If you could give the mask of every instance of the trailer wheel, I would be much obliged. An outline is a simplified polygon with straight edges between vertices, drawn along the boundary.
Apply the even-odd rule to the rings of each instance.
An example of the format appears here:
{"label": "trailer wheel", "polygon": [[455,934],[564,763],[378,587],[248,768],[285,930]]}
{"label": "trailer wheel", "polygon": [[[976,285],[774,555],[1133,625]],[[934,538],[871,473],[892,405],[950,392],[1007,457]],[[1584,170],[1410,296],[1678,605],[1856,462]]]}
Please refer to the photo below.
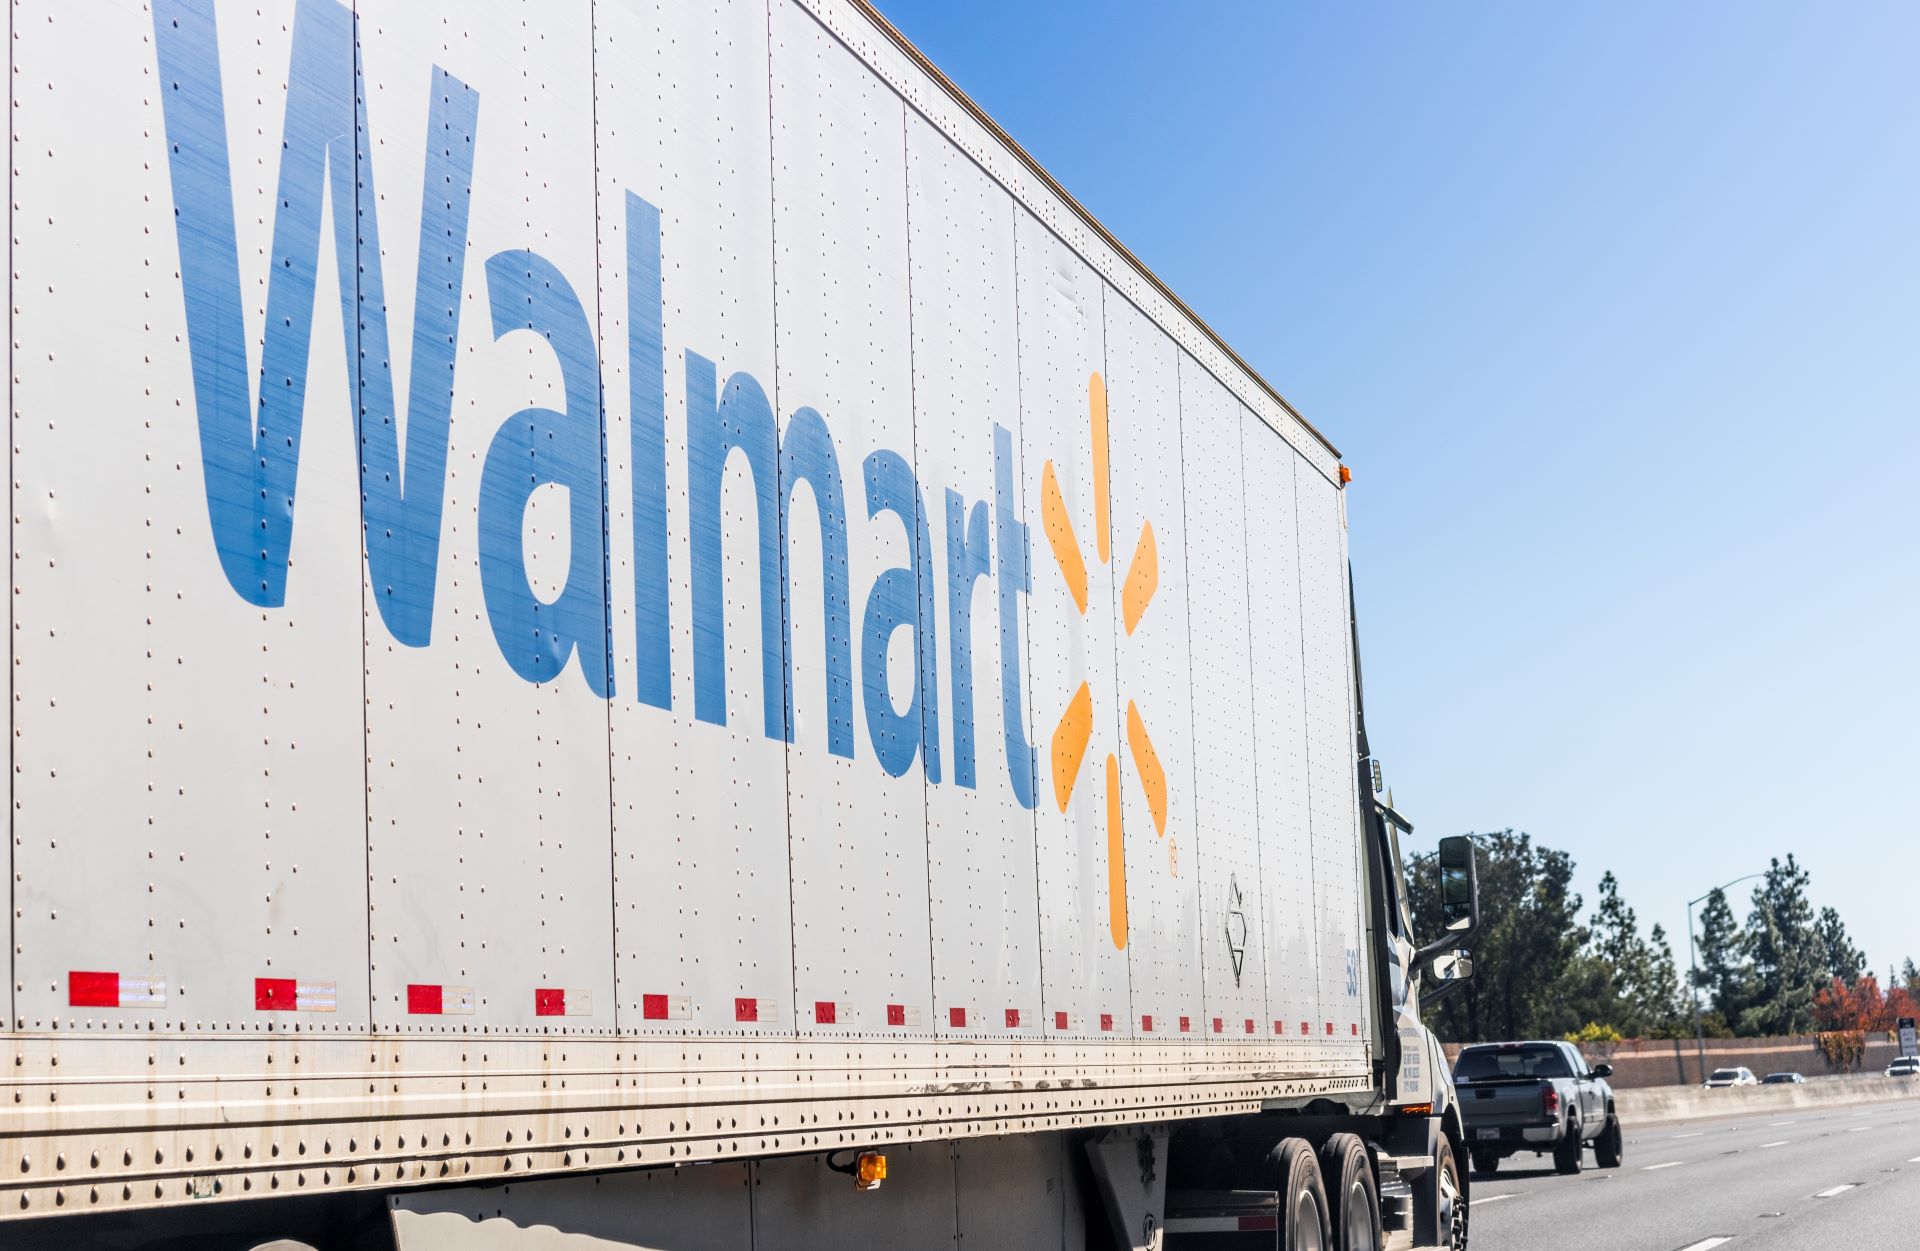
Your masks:
{"label": "trailer wheel", "polygon": [[1624,1151],[1623,1133],[1616,1115],[1610,1114],[1601,1134],[1595,1143],[1596,1162],[1600,1167],[1608,1169],[1620,1167],[1623,1161]]}
{"label": "trailer wheel", "polygon": [[1336,1251],[1381,1251],[1381,1220],[1378,1187],[1369,1153],[1364,1143],[1354,1134],[1335,1134],[1321,1150],[1323,1176],[1333,1185],[1330,1195],[1335,1236],[1333,1244]]}
{"label": "trailer wheel", "polygon": [[1332,1251],[1334,1244],[1328,1201],[1317,1157],[1311,1145],[1303,1139],[1289,1137],[1278,1144],[1269,1156],[1282,1205],[1280,1251]]}

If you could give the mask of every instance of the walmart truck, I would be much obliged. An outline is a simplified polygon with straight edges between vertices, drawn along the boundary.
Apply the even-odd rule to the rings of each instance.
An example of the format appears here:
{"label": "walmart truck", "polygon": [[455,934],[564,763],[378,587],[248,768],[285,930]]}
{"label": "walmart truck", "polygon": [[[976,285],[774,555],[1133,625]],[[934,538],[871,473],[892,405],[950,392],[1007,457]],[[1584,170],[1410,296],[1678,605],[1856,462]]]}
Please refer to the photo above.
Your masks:
{"label": "walmart truck", "polygon": [[1344,473],[1333,448],[878,15],[856,0],[179,0],[81,5],[21,0],[10,8],[10,933],[0,1132],[0,1241],[9,1246],[528,1248],[956,1246],[1465,1246],[1459,1116],[1419,1000],[1465,975],[1474,908],[1470,846],[1443,845],[1448,933],[1411,934],[1396,814],[1374,799],[1347,576]]}

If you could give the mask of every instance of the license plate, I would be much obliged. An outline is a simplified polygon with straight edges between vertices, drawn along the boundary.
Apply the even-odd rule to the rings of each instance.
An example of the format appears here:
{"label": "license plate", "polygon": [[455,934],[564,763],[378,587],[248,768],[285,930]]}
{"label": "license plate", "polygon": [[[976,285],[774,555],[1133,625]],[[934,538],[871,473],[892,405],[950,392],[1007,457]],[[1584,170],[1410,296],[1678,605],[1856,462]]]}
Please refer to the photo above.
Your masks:
{"label": "license plate", "polygon": [[1497,1140],[1501,1132],[1497,1129],[1483,1129],[1476,1130],[1476,1137],[1480,1140]]}

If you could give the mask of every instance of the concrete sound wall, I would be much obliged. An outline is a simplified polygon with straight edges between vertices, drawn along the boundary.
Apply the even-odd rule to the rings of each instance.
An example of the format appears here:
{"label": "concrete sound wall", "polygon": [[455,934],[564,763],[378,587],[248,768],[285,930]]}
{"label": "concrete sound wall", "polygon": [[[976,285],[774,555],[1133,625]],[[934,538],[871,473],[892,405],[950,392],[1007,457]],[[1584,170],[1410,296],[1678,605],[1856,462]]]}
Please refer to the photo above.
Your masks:
{"label": "concrete sound wall", "polygon": [[[1705,1078],[1693,1038],[1681,1040],[1629,1040],[1608,1048],[1586,1048],[1590,1063],[1611,1062],[1615,1071],[1610,1083],[1618,1090],[1698,1084]],[[1705,1040],[1705,1073],[1717,1068],[1745,1066],[1759,1076],[1778,1071],[1798,1071],[1810,1078],[1830,1073],[1812,1035]],[[1883,1037],[1870,1039],[1858,1073],[1877,1074],[1898,1054],[1897,1044]],[[1450,1061],[1457,1057],[1462,1044],[1448,1044],[1446,1050]]]}
{"label": "concrete sound wall", "polygon": [[1812,1078],[1806,1084],[1708,1089],[1696,1085],[1617,1090],[1616,1108],[1625,1126],[1726,1116],[1735,1116],[1894,1101],[1902,1099],[1920,1099],[1920,1078],[1888,1078],[1877,1075]]}

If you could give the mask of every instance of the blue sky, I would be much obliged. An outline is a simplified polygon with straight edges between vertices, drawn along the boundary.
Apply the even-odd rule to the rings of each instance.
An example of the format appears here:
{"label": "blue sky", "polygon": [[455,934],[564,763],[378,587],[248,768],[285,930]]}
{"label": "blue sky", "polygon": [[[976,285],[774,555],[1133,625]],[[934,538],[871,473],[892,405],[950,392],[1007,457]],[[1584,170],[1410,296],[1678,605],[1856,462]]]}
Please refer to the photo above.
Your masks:
{"label": "blue sky", "polygon": [[1878,969],[1920,950],[1913,886],[1920,845],[1916,818],[1920,502],[1911,480],[1920,463],[1920,7],[1909,4],[1353,4],[879,0],[883,11],[1339,446],[1356,475],[1350,505],[1371,732],[1418,837],[1512,825],[1575,854],[1590,906],[1600,871],[1612,868],[1644,923],[1664,922],[1685,962],[1684,901],[1791,850],[1812,870],[1815,901],[1838,907]]}

